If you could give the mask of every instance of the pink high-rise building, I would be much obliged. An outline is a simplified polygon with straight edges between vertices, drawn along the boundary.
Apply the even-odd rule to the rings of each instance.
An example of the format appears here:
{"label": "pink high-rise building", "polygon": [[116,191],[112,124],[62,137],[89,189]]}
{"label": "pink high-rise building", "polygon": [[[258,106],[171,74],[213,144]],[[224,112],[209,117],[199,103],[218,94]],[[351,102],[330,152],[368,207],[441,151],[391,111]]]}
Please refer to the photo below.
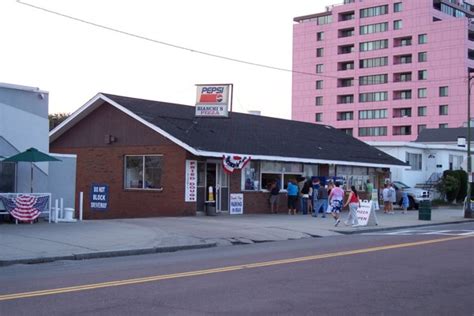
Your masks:
{"label": "pink high-rise building", "polygon": [[474,69],[474,27],[469,18],[474,16],[474,4],[469,1],[451,0],[345,0],[344,4],[328,7],[325,12],[295,18],[293,52],[292,118],[301,121],[314,122],[331,125],[365,141],[414,141],[421,129],[431,128],[461,127],[467,122],[467,73]]}

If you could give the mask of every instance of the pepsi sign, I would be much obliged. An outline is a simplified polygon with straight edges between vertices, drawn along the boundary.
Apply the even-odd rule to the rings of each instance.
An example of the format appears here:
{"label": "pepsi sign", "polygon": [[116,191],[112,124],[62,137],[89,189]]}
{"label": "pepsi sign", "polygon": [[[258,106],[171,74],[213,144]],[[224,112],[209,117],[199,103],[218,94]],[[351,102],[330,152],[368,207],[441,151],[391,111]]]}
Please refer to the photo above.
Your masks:
{"label": "pepsi sign", "polygon": [[225,85],[197,85],[196,110],[196,116],[206,116],[219,117],[223,116],[227,118],[228,114],[230,87],[231,85],[227,84]]}

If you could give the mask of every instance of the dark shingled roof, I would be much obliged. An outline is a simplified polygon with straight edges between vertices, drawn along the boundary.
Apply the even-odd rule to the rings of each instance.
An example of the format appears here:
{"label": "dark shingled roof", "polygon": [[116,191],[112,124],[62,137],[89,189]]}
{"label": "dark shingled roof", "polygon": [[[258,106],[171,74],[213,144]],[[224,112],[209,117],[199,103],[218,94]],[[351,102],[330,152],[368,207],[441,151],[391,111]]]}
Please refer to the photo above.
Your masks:
{"label": "dark shingled roof", "polygon": [[[449,128],[429,129],[425,129],[420,132],[415,142],[457,142],[458,137],[467,137],[467,133],[468,131],[467,127],[461,127],[459,128]],[[471,137],[474,137],[474,128],[471,128]]]}
{"label": "dark shingled roof", "polygon": [[195,117],[195,108],[190,106],[118,96],[109,94],[102,94],[105,96],[188,145],[198,150],[215,152],[315,159],[331,161],[344,161],[388,165],[406,165],[405,163],[338,130],[329,126],[301,122],[233,112],[228,118],[217,118]]}

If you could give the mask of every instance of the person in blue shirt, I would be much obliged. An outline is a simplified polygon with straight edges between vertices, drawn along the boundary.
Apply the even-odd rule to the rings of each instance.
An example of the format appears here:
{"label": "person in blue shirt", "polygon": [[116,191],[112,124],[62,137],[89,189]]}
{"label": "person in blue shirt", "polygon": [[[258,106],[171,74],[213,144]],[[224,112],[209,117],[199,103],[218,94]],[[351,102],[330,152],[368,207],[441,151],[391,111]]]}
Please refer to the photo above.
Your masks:
{"label": "person in blue shirt", "polygon": [[287,189],[288,205],[288,214],[291,215],[296,215],[296,206],[298,198],[298,188],[297,183],[295,179],[290,179],[288,183]]}
{"label": "person in blue shirt", "polygon": [[402,192],[402,202],[403,212],[401,213],[406,214],[407,212],[407,211],[409,204],[409,200],[407,192]]}

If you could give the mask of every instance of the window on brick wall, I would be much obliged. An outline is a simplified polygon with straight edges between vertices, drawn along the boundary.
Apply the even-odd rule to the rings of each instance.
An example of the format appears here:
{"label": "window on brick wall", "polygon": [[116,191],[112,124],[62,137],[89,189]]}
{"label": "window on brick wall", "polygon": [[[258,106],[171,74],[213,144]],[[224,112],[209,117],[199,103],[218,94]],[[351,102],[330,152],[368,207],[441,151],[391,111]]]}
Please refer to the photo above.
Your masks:
{"label": "window on brick wall", "polygon": [[403,24],[402,20],[395,20],[393,23],[393,29],[396,30],[402,29]]}
{"label": "window on brick wall", "polygon": [[442,116],[448,115],[448,105],[440,105],[439,108],[439,115]]}
{"label": "window on brick wall", "polygon": [[422,133],[420,132],[427,128],[426,124],[421,124],[417,126],[418,135],[420,133]]}
{"label": "window on brick wall", "polygon": [[427,88],[418,88],[418,98],[426,98],[427,96]]}
{"label": "window on brick wall", "polygon": [[322,106],[323,104],[323,98],[322,96],[319,96],[315,97],[315,105],[318,106]]}
{"label": "window on brick wall", "polygon": [[448,96],[448,87],[446,86],[442,86],[444,87],[439,87],[439,95],[440,97],[444,97]]}
{"label": "window on brick wall", "polygon": [[427,52],[419,52],[418,55],[418,62],[427,62]]}
{"label": "window on brick wall", "polygon": [[418,116],[420,117],[427,116],[427,107],[425,106],[419,106],[418,109]]}
{"label": "window on brick wall", "polygon": [[163,155],[126,155],[124,159],[125,169],[125,180],[124,187],[127,189],[156,190],[162,189]]}
{"label": "window on brick wall", "polygon": [[429,79],[427,77],[427,70],[419,70],[418,73],[418,80],[425,80]]}
{"label": "window on brick wall", "polygon": [[401,12],[403,10],[403,6],[402,2],[396,2],[398,3],[394,3],[394,12]]}
{"label": "window on brick wall", "polygon": [[316,67],[316,73],[322,73],[324,70],[324,65],[322,64],[317,64]]}
{"label": "window on brick wall", "polygon": [[419,34],[418,37],[418,44],[426,44],[427,42],[427,34]]}
{"label": "window on brick wall", "polygon": [[323,80],[317,80],[316,83],[316,89],[319,90],[323,89]]}

